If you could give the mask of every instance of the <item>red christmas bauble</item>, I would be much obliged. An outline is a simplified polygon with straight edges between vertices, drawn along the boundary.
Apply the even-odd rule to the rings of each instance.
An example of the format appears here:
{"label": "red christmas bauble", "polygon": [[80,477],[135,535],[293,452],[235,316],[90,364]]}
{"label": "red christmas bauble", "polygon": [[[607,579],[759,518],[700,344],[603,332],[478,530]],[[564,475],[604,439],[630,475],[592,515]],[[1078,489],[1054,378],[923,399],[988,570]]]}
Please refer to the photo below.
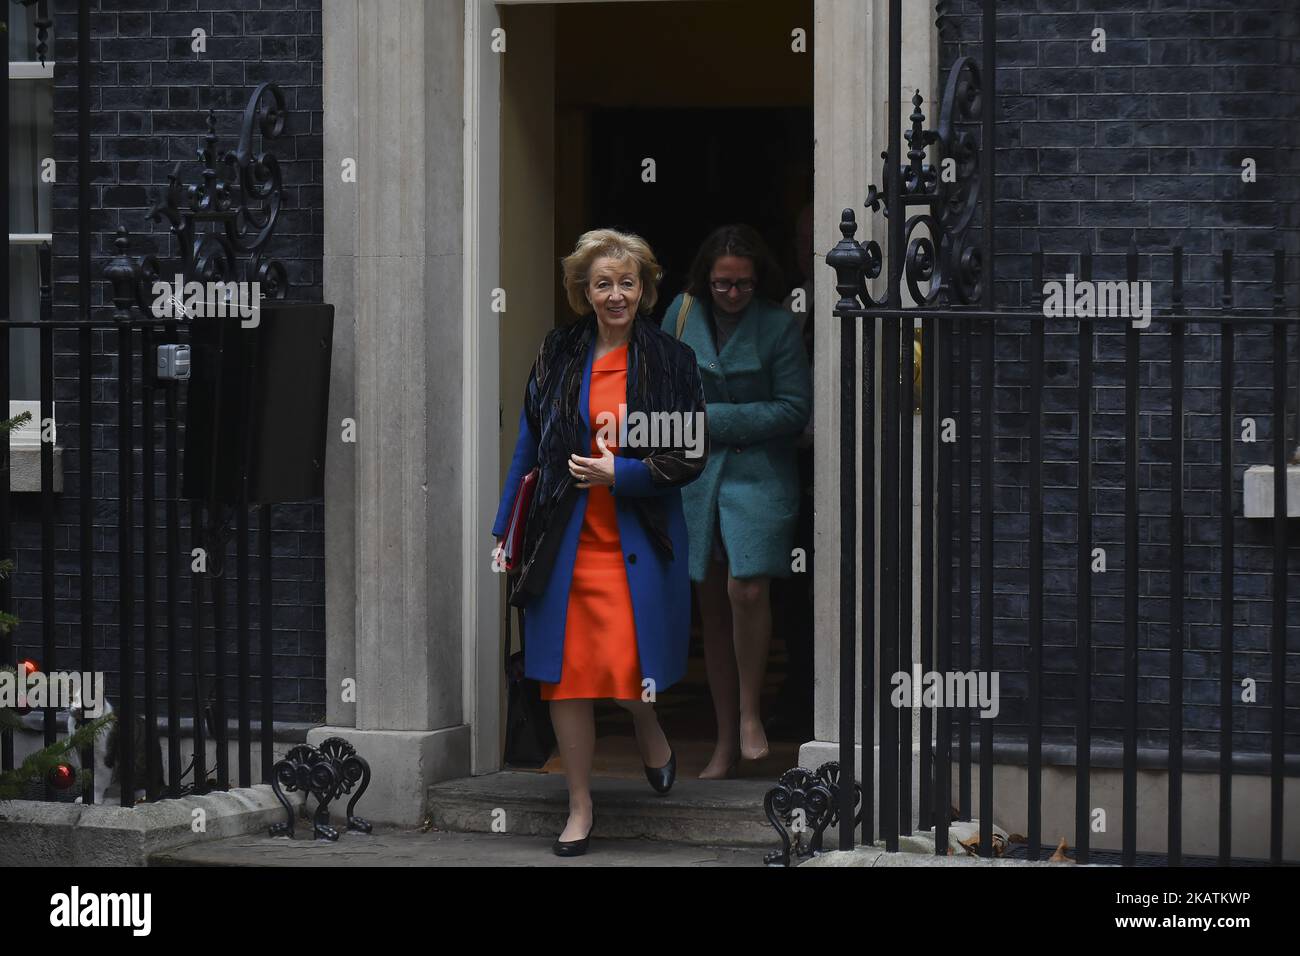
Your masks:
{"label": "red christmas bauble", "polygon": [[[33,659],[23,659],[18,662],[18,666],[24,678],[29,677],[33,674],[39,672],[39,666]],[[25,705],[16,708],[17,712],[20,716],[24,716],[30,713],[33,708]]]}
{"label": "red christmas bauble", "polygon": [[50,770],[48,777],[50,785],[56,789],[61,790],[65,790],[73,785],[75,778],[75,772],[71,765],[64,763],[60,763]]}

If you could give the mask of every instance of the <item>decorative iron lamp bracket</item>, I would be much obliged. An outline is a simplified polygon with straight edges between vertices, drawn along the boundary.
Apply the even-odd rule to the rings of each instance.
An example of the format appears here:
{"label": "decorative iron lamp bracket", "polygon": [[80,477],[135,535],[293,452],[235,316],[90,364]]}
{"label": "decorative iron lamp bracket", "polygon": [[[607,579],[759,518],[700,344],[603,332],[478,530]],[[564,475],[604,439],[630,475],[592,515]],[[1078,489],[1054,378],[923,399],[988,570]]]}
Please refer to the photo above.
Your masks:
{"label": "decorative iron lamp bracket", "polygon": [[[285,299],[289,287],[285,265],[268,254],[267,247],[274,234],[282,204],[283,181],[278,159],[265,145],[283,133],[287,116],[283,92],[273,81],[258,84],[244,109],[237,146],[220,154],[217,145],[215,110],[208,109],[205,133],[195,154],[202,167],[198,183],[186,184],[181,179],[181,162],[175,163],[164,190],[146,215],[151,222],[166,222],[180,249],[179,273],[186,282],[254,284],[260,298]],[[158,321],[153,307],[156,297],[152,290],[165,276],[159,257],[149,254],[137,260],[128,255],[129,235],[125,227],[119,227],[114,242],[116,254],[103,271],[111,285],[115,322],[130,323],[133,305],[149,320]],[[208,559],[208,574],[222,578],[225,546],[232,534],[232,507],[208,500],[203,542]],[[263,151],[254,151],[254,136],[261,132]],[[215,223],[219,228],[205,231],[201,223]],[[180,316],[191,317],[181,302]]]}
{"label": "decorative iron lamp bracket", "polygon": [[[210,109],[206,119],[207,131],[196,154],[203,167],[199,183],[186,184],[181,181],[179,161],[173,168],[163,195],[152,207],[147,217],[154,222],[166,220],[179,245],[183,274],[187,280],[228,282],[236,280],[237,262],[244,262],[243,280],[257,283],[266,298],[283,299],[287,293],[287,273],[282,263],[267,256],[266,248],[276,227],[282,203],[282,176],[278,160],[271,151],[253,152],[253,136],[260,130],[264,143],[282,135],[286,118],[283,92],[274,82],[264,82],[255,89],[244,111],[238,145],[218,158],[215,112]],[[195,227],[204,222],[220,224],[220,230],[202,231]],[[223,177],[221,167],[233,173],[232,182]]]}
{"label": "decorative iron lamp bracket", "polygon": [[[889,217],[888,198],[896,176],[905,220],[903,227],[904,261],[890,264],[918,306],[948,305],[954,302],[973,303],[980,301],[980,257],[978,248],[965,242],[979,196],[979,148],[972,133],[960,127],[979,122],[982,107],[979,70],[972,57],[960,57],[950,69],[941,104],[938,127],[928,130],[920,90],[912,96],[911,128],[903,134],[909,146],[906,162],[892,163],[887,152],[882,152],[881,186],[870,185],[864,206]],[[862,308],[883,307],[884,303],[870,295],[866,282],[878,275],[879,246],[873,242],[863,247],[869,272],[856,279],[845,276]],[[911,207],[921,207],[919,212],[906,214]]]}

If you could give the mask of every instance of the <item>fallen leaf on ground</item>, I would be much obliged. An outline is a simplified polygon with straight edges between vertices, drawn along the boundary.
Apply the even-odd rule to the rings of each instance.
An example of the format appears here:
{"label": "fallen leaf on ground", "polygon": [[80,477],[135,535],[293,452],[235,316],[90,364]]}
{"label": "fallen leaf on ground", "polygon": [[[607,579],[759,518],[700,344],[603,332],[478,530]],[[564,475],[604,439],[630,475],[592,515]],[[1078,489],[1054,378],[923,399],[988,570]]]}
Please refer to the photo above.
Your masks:
{"label": "fallen leaf on ground", "polygon": [[1049,862],[1068,862],[1073,863],[1077,862],[1066,855],[1067,845],[1066,839],[1062,838],[1054,854],[1049,858]]}

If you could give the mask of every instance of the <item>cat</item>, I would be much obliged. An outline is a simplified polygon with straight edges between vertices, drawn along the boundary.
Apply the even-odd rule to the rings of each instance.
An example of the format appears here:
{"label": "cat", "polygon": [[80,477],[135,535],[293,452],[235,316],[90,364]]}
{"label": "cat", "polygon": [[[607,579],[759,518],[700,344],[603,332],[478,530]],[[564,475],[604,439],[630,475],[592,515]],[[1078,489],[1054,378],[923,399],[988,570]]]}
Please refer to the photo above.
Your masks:
{"label": "cat", "polygon": [[[120,798],[121,784],[119,769],[119,744],[120,720],[115,720],[107,731],[96,736],[93,746],[93,799],[95,804],[103,804],[109,796]],[[146,800],[149,780],[149,762],[147,758],[147,725],[143,716],[137,714],[132,722],[132,736],[135,761],[133,797],[135,802]],[[164,786],[161,742],[155,748],[153,783],[157,791],[161,792]],[[84,718],[84,707],[75,704],[68,711],[68,732],[72,732],[78,720]],[[69,764],[80,768],[80,753],[72,750],[69,754]],[[101,715],[114,713],[111,703],[105,698]],[[83,798],[79,795],[74,802],[82,804]]]}

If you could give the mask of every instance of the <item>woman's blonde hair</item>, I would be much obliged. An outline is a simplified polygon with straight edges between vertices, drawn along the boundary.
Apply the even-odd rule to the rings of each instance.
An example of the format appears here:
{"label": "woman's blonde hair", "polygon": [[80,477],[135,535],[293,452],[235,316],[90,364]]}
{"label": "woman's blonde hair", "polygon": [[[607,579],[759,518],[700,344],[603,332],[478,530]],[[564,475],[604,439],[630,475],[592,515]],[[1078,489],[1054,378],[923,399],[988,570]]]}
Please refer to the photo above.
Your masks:
{"label": "woman's blonde hair", "polygon": [[658,296],[658,284],[664,274],[648,243],[638,235],[609,229],[596,229],[584,233],[579,239],[572,253],[562,259],[562,277],[568,303],[578,315],[587,315],[595,310],[584,294],[588,283],[592,266],[597,259],[606,257],[621,261],[630,258],[637,263],[642,292],[638,307],[638,312],[647,313],[655,306]]}

